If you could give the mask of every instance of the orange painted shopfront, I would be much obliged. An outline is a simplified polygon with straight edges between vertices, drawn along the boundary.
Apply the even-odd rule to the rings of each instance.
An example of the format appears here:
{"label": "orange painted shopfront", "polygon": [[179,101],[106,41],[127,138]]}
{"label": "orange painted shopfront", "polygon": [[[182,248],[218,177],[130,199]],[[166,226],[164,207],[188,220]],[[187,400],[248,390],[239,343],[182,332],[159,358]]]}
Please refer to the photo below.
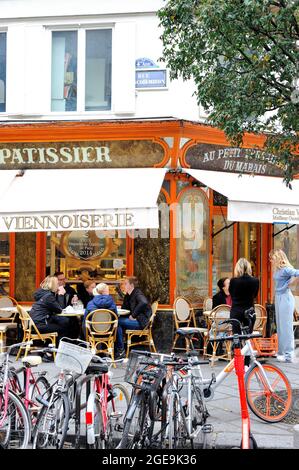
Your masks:
{"label": "orange painted shopfront", "polygon": [[[172,211],[169,216],[169,239],[162,239],[158,232],[155,239],[142,239],[122,233],[110,238],[108,233],[100,241],[92,231],[84,232],[62,231],[58,232],[0,233],[0,282],[1,290],[8,293],[19,301],[30,301],[34,290],[46,275],[56,270],[63,270],[72,285],[81,283],[85,276],[110,283],[113,293],[117,295],[114,289],[125,275],[137,275],[140,279],[142,287],[151,299],[159,298],[161,308],[171,307],[176,295],[186,295],[200,308],[204,298],[216,292],[216,285],[219,278],[233,275],[234,264],[241,255],[247,258],[252,262],[254,274],[260,278],[261,287],[258,301],[264,304],[272,300],[271,273],[267,255],[273,246],[285,247],[288,242],[289,256],[295,264],[299,258],[299,233],[297,227],[284,227],[271,224],[241,223],[227,220],[227,201],[225,197],[188,175],[188,165],[196,160],[195,145],[203,145],[203,151],[215,148],[230,148],[229,144],[220,130],[201,124],[170,119],[150,121],[119,121],[67,122],[2,125],[0,131],[0,148],[26,144],[62,146],[64,142],[99,142],[114,143],[118,152],[131,152],[131,159],[123,157],[124,167],[133,166],[136,155],[136,166],[166,167],[167,170],[158,201],[173,205],[182,205],[186,202],[194,203],[200,212],[199,216],[202,221],[201,240],[199,248],[191,249],[184,236],[173,236],[176,220]],[[254,148],[263,145],[263,139],[248,135],[244,138],[244,148]],[[63,187],[53,187],[52,190],[61,194],[61,206],[66,198],[71,198],[73,194],[65,194]],[[88,191],[88,183],[82,174],[82,185],[73,191]],[[111,181],[111,191],[125,191],[125,180],[122,188],[115,188]],[[225,171],[222,167],[218,169],[217,162],[213,162],[214,170]]]}

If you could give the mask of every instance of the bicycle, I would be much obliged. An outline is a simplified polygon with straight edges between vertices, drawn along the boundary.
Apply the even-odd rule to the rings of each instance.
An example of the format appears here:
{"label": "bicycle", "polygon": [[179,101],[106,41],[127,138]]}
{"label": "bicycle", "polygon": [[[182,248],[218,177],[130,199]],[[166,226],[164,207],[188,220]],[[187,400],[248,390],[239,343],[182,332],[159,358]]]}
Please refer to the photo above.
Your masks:
{"label": "bicycle", "polygon": [[26,449],[30,440],[31,434],[31,422],[29,414],[24,404],[17,394],[12,389],[12,385],[13,375],[10,371],[9,362],[9,355],[12,349],[30,344],[27,342],[23,342],[7,347],[6,352],[0,352],[0,358],[3,362],[0,372],[0,448],[13,448]]}
{"label": "bicycle", "polygon": [[154,435],[154,425],[160,415],[161,403],[159,403],[162,391],[161,384],[166,375],[166,367],[163,363],[163,355],[132,350],[130,356],[126,371],[125,381],[131,384],[133,389],[124,422],[124,427],[122,437],[117,448],[122,449],[128,448],[135,449],[140,449],[151,448],[155,446],[161,431]]}
{"label": "bicycle", "polygon": [[62,449],[66,438],[70,418],[74,411],[72,405],[74,401],[76,380],[83,375],[92,358],[93,354],[91,350],[87,348],[89,344],[81,340],[75,340],[67,338],[62,338],[58,348],[49,347],[42,350],[42,352],[56,352],[55,364],[60,370],[58,379],[52,386],[50,390],[50,397],[47,401],[44,397],[37,397],[37,401],[43,405],[38,416],[35,427],[33,431],[33,448],[42,449],[51,448]]}
{"label": "bicycle", "polygon": [[111,362],[108,358],[104,359],[94,356],[85,373],[91,376],[91,391],[87,400],[86,413],[86,427],[87,443],[89,448],[99,448],[103,449],[108,448],[115,448],[120,438],[120,434],[123,429],[123,418],[126,413],[129,402],[129,396],[126,387],[121,384],[111,384],[110,379],[112,374],[109,369],[109,365],[113,365],[117,362],[122,362],[123,360]]}
{"label": "bicycle", "polygon": [[207,435],[212,432],[212,426],[207,423],[207,419],[209,415],[205,402],[201,377],[198,373],[201,364],[208,364],[208,361],[199,360],[195,351],[187,353],[187,360],[177,357],[173,362],[165,361],[164,364],[170,368],[170,374],[168,374],[168,379],[163,391],[162,424],[164,431],[162,435],[162,444],[168,441],[168,447],[169,449],[186,447],[187,440],[191,443],[191,448],[198,447],[205,449],[207,446]]}
{"label": "bicycle", "polygon": [[[256,416],[264,421],[274,423],[283,420],[288,413],[292,403],[292,390],[288,379],[281,369],[279,369],[276,365],[268,363],[263,363],[257,360],[257,352],[253,347],[251,340],[247,339],[241,351],[242,355],[250,357],[250,365],[245,376],[245,386],[247,401],[250,409]],[[200,373],[203,385],[203,390],[204,396],[207,401],[212,399],[215,391],[220,384],[228,377],[231,372],[235,370],[233,358],[216,376],[213,372],[211,378],[204,378],[201,372]],[[193,348],[192,338],[193,334],[197,333],[197,330],[190,329],[187,334]]]}
{"label": "bicycle", "polygon": [[[41,397],[49,398],[50,392],[50,384],[45,376],[47,372],[43,371],[37,373],[33,373],[32,368],[42,364],[42,358],[39,356],[27,356],[22,358],[23,367],[17,369],[13,368],[9,370],[10,382],[12,389],[19,397],[23,402],[31,418],[33,428],[34,426],[39,412],[41,408],[41,404],[38,402],[36,397]],[[22,374],[23,376],[23,384],[22,387],[18,377]]]}
{"label": "bicycle", "polygon": [[245,449],[257,449],[258,447],[256,441],[251,433],[250,424],[250,418],[247,403],[244,376],[245,378],[244,357],[241,352],[241,340],[247,340],[263,336],[259,333],[245,333],[249,330],[247,327],[242,327],[241,322],[236,319],[230,319],[219,322],[222,324],[231,324],[237,323],[241,330],[241,334],[234,334],[230,336],[215,338],[215,341],[219,342],[226,341],[232,341],[234,354],[234,366],[238,381],[239,394],[241,411],[242,429],[242,436],[240,448]]}

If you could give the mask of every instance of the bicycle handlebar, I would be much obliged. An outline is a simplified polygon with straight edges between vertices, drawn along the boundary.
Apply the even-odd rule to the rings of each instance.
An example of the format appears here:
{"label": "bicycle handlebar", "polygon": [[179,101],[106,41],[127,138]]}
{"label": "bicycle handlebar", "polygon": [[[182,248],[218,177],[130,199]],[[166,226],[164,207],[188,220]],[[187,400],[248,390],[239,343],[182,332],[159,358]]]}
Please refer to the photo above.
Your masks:
{"label": "bicycle handlebar", "polygon": [[254,333],[250,334],[245,334],[247,335],[240,334],[242,335],[236,334],[228,336],[215,337],[212,341],[219,342],[228,341],[241,340],[245,340],[257,338],[262,337],[262,334],[258,333]]}

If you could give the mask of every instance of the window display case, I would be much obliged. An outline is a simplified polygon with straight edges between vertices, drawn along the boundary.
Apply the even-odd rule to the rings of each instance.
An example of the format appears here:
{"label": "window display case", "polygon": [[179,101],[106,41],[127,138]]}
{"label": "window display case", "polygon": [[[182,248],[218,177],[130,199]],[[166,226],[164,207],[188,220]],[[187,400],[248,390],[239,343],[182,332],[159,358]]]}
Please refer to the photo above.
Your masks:
{"label": "window display case", "polygon": [[116,301],[120,301],[116,288],[122,281],[126,273],[126,236],[125,232],[77,231],[71,232],[53,232],[48,234],[47,241],[47,274],[52,274],[56,271],[61,271],[65,273],[66,278],[71,285],[75,288],[80,284],[89,279],[93,280],[97,283],[104,282],[110,285],[110,292]]}

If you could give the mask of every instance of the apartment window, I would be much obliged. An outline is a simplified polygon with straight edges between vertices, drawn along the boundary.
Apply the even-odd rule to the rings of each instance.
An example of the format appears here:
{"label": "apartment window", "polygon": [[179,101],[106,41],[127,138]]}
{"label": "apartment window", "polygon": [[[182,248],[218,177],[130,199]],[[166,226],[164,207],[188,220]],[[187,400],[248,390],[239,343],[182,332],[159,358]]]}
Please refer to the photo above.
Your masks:
{"label": "apartment window", "polygon": [[6,33],[0,33],[0,112],[5,112],[6,110]]}
{"label": "apartment window", "polygon": [[51,102],[51,111],[77,111],[77,32],[75,31],[52,32],[52,79]]}
{"label": "apartment window", "polygon": [[51,111],[98,111],[111,109],[111,87],[112,29],[98,29],[96,30],[60,31],[52,32],[52,73],[51,106]]}
{"label": "apartment window", "polygon": [[111,48],[112,30],[90,30],[86,32],[86,56],[85,79],[85,111],[91,111],[107,110],[111,109]]}

